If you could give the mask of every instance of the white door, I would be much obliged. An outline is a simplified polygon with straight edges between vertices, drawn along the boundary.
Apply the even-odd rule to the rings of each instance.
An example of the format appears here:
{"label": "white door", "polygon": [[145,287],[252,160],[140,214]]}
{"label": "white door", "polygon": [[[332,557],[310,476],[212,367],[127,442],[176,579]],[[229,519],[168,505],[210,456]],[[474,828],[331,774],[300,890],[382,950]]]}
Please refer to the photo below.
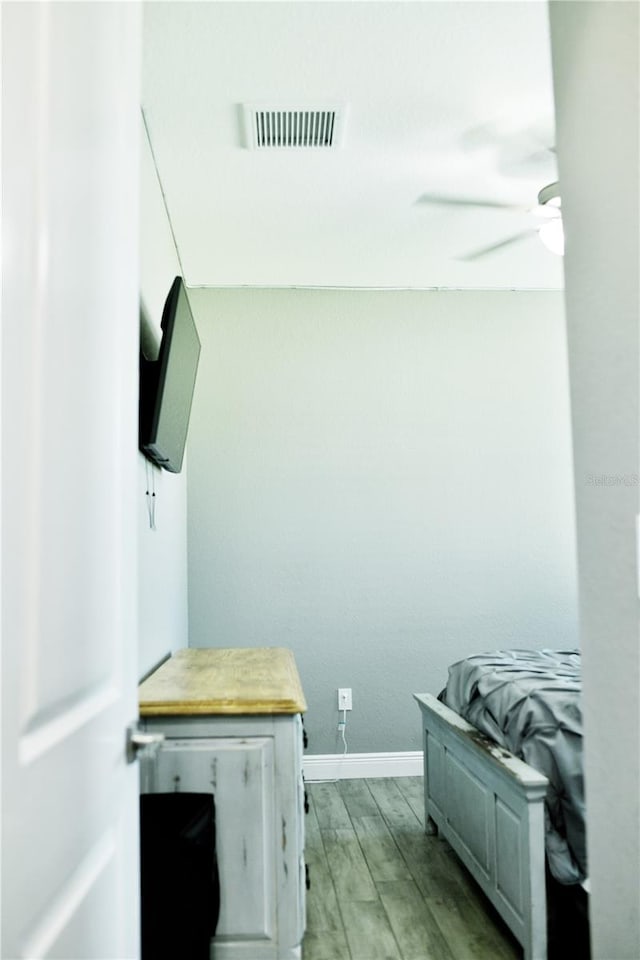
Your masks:
{"label": "white door", "polygon": [[76,960],[135,958],[138,954],[137,766],[125,761],[125,727],[136,717],[136,475],[138,300],[138,184],[140,8],[127,3],[2,3],[2,9],[2,525],[2,959],[52,957]]}

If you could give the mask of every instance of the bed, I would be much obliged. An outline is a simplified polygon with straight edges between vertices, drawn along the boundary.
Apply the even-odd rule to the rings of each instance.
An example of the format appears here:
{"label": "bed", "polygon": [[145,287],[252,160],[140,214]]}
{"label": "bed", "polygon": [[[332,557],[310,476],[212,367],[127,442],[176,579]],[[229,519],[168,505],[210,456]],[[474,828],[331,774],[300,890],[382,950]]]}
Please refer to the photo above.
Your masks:
{"label": "bed", "polygon": [[580,652],[507,650],[478,655],[451,665],[446,689],[438,696],[414,694],[421,711],[424,753],[425,827],[428,833],[438,832],[447,839],[524,948],[525,960],[547,960],[547,881],[561,889],[579,887],[587,879],[580,696]]}

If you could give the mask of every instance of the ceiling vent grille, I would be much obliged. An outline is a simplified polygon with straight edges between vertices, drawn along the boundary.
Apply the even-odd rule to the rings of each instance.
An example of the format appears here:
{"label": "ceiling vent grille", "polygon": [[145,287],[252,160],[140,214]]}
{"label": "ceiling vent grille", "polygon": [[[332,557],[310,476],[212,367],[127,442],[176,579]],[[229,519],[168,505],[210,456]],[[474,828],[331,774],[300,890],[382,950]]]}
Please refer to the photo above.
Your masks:
{"label": "ceiling vent grille", "polygon": [[266,149],[309,148],[318,149],[336,148],[342,142],[344,107],[336,106],[317,108],[278,108],[259,105],[245,105],[244,109],[247,146],[251,149]]}

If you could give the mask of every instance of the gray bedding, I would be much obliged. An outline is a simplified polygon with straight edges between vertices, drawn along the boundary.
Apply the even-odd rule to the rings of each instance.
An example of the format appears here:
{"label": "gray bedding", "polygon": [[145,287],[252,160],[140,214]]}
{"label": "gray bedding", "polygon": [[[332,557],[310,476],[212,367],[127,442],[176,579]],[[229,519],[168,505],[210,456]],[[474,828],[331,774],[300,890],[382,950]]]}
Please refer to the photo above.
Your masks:
{"label": "gray bedding", "polygon": [[565,885],[580,882],[587,877],[584,789],[582,759],[582,729],[580,651],[530,650],[506,650],[474,656],[449,666],[449,678],[440,700],[498,743],[547,776],[550,782],[546,800],[546,851],[549,868],[556,879]]}

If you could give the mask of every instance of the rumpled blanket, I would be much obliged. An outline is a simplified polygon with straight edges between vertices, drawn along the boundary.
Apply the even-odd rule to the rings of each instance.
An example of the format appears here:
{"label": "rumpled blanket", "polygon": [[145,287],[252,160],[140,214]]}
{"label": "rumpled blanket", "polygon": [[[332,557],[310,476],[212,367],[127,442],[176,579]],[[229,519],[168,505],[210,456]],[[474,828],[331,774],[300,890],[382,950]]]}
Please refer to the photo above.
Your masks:
{"label": "rumpled blanket", "polygon": [[549,779],[545,810],[547,859],[550,871],[559,882],[569,884],[582,882],[587,877],[586,822],[583,769],[580,651],[526,650],[513,649],[477,655],[450,665],[447,685],[439,698],[448,706],[502,746],[518,756]]}

